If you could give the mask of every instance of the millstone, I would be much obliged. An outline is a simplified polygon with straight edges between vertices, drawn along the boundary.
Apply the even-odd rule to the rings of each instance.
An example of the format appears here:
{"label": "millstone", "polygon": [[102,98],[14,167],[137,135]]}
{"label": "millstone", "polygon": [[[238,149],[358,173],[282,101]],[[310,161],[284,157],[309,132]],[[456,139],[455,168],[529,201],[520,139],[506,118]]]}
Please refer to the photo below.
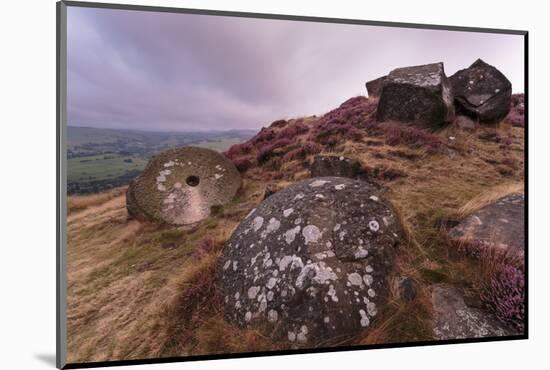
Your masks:
{"label": "millstone", "polygon": [[131,182],[126,194],[127,208],[130,215],[137,218],[165,222],[178,225],[195,223],[209,216],[212,206],[225,204],[231,200],[241,186],[241,179],[239,173],[231,161],[222,155],[212,150],[194,147],[179,148],[167,150],[156,155],[149,161],[143,173]]}
{"label": "millstone", "polygon": [[268,197],[240,223],[225,246],[219,267],[226,320],[240,326],[254,327],[279,340],[289,341],[293,345],[313,346],[334,344],[367,329],[387,300],[389,293],[388,280],[397,246],[402,237],[401,226],[389,203],[382,197],[377,188],[367,182],[340,177],[318,177],[294,184]]}

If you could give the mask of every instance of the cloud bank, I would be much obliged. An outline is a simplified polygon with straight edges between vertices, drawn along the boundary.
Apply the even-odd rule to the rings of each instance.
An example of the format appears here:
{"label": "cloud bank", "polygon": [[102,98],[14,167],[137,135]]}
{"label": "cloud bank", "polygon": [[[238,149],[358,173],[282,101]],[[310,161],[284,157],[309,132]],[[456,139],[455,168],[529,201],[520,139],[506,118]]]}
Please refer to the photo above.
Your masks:
{"label": "cloud bank", "polygon": [[365,81],[387,74],[392,68],[443,61],[448,75],[468,66],[479,57],[496,66],[511,80],[514,92],[523,92],[523,40],[521,36],[492,34],[274,20],[68,7],[68,124],[76,126],[172,131],[260,128],[277,119],[324,113],[350,97],[366,94]]}

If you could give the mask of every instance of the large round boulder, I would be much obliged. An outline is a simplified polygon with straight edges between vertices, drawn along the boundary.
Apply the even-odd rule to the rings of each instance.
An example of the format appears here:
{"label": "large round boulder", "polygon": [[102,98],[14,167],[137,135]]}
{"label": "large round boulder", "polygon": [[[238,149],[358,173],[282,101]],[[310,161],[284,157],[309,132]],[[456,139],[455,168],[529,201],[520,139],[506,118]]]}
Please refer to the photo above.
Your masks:
{"label": "large round boulder", "polygon": [[512,87],[510,81],[496,68],[486,63],[483,60],[479,59],[470,66],[457,72],[449,78],[452,88],[457,111],[463,114],[470,116],[483,123],[496,123],[503,119],[510,112]]}
{"label": "large round boulder", "polygon": [[239,326],[258,328],[277,340],[289,341],[293,345],[313,346],[334,344],[367,329],[388,297],[388,275],[392,269],[396,247],[402,236],[398,220],[389,204],[383,199],[374,186],[362,181],[339,177],[322,177],[302,181],[276,193],[265,200],[243,220],[226,243],[219,267],[226,319]]}
{"label": "large round boulder", "polygon": [[444,72],[443,62],[424,65],[399,68],[394,70],[384,79],[377,111],[377,120],[382,121],[394,121],[415,124],[432,128],[437,128],[454,120],[454,110],[452,93],[450,84]]}
{"label": "large round boulder", "polygon": [[230,201],[241,186],[241,180],[240,175],[232,162],[224,156],[212,150],[194,147],[185,147],[163,151],[156,155],[150,160],[142,174],[133,180],[129,185],[126,196],[127,209],[130,216],[137,218],[163,222],[179,225],[195,223],[209,216],[212,206],[222,205]]}

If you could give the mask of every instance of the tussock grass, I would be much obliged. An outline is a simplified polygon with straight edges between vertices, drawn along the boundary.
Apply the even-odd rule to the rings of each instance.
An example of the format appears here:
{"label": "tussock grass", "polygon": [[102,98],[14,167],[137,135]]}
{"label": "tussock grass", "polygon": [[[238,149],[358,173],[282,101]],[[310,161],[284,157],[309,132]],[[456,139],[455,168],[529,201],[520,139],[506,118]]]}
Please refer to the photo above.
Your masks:
{"label": "tussock grass", "polygon": [[68,213],[72,213],[78,211],[86,209],[86,208],[104,203],[107,201],[119,196],[126,192],[126,187],[120,187],[105,192],[87,195],[70,196],[67,203]]}
{"label": "tussock grass", "polygon": [[457,216],[461,218],[473,213],[482,208],[496,201],[501,198],[511,194],[524,193],[524,182],[514,182],[512,183],[501,184],[481,193],[477,196],[473,198],[461,207],[458,211]]}

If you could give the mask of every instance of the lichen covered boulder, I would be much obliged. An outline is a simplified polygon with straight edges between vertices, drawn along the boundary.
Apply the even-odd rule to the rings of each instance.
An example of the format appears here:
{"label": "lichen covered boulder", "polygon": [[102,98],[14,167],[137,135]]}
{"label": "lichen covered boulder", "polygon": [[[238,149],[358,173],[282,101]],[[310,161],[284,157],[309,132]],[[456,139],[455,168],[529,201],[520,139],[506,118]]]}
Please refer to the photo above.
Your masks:
{"label": "lichen covered boulder", "polygon": [[496,319],[491,313],[478,308],[466,306],[463,292],[457,288],[447,285],[437,285],[432,288],[431,298],[434,311],[434,318],[433,327],[434,339],[440,340],[463,339],[471,338],[492,337],[517,334],[509,328]]}
{"label": "lichen covered boulder", "polygon": [[392,209],[372,185],[366,182],[339,177],[322,177],[302,181],[272,195],[265,200],[242,221],[225,245],[219,268],[226,320],[239,326],[258,328],[277,340],[289,341],[293,345],[326,345],[337,342],[367,329],[388,297],[388,275],[392,269],[396,248],[402,236],[399,222]]}
{"label": "lichen covered boulder", "polygon": [[525,215],[525,209],[524,194],[518,193],[508,195],[497,200],[483,207],[465,218],[457,225],[449,231],[449,236],[458,243],[463,243],[466,247],[485,248],[494,248],[505,251],[512,254],[520,254],[524,253],[525,235],[524,223]]}
{"label": "lichen covered boulder", "polygon": [[190,224],[197,222],[209,216],[212,206],[222,205],[230,201],[241,186],[241,178],[239,173],[232,162],[224,156],[214,151],[208,149],[192,147],[185,147],[167,150],[155,156],[150,160],[142,174],[131,182],[126,193],[126,202],[129,215],[134,218],[164,222],[177,225]]}
{"label": "lichen covered boulder", "polygon": [[437,128],[454,120],[454,107],[451,86],[444,72],[443,62],[425,65],[400,68],[391,71],[384,81],[377,110],[377,120],[382,121],[395,121],[405,123],[410,123],[431,128]]}
{"label": "lichen covered boulder", "polygon": [[503,119],[510,112],[512,88],[510,81],[496,68],[486,63],[483,60],[479,59],[470,66],[457,72],[449,78],[452,88],[457,112],[470,116],[482,123],[495,123]]}

